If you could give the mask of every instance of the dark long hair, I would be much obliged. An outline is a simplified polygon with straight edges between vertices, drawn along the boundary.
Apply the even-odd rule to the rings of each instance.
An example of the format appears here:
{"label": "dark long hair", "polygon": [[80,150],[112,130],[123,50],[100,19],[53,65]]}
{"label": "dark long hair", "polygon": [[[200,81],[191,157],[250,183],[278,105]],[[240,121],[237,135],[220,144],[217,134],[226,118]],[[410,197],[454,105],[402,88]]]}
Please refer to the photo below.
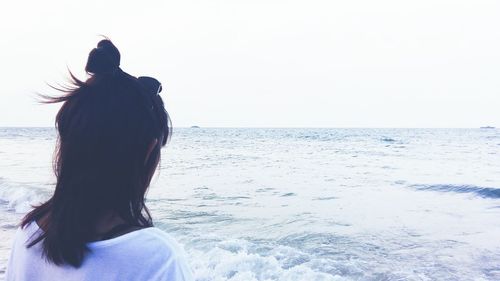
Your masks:
{"label": "dark long hair", "polygon": [[[54,158],[54,169],[57,181],[53,196],[47,201],[34,209],[26,215],[21,224],[23,228],[44,216],[42,228],[46,231],[31,239],[27,246],[31,247],[41,241],[44,254],[48,260],[58,265],[67,263],[77,268],[81,265],[86,254],[89,250],[86,246],[96,235],[96,224],[99,218],[110,212],[118,215],[128,224],[139,227],[152,227],[152,220],[144,201],[145,193],[160,159],[160,150],[167,142],[171,134],[170,120],[160,96],[156,93],[152,93],[134,77],[120,70],[120,52],[108,39],[99,42],[97,47],[90,52],[86,67],[89,77],[86,81],[79,80],[71,74],[72,86],[64,88],[61,96],[43,96],[46,103],[63,103],[56,117],[56,127],[59,135]],[[154,147],[147,158],[149,150],[153,143]]]}

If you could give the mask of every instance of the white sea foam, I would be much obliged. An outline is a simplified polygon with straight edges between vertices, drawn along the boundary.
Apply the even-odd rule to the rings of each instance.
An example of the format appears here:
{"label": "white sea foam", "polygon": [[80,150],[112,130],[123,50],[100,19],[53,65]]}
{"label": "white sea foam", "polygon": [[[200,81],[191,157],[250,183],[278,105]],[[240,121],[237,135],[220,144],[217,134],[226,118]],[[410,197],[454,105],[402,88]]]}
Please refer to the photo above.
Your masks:
{"label": "white sea foam", "polygon": [[197,250],[190,253],[191,263],[196,275],[196,280],[203,281],[207,280],[222,281],[261,281],[265,280],[288,281],[307,281],[312,280],[327,281],[351,280],[342,277],[318,271],[311,268],[310,261],[294,264],[287,264],[288,259],[296,257],[297,251],[287,247],[280,247],[274,250],[272,254],[264,256],[257,253],[251,253],[248,248],[249,242],[242,240],[227,240],[219,243],[213,248],[207,251],[201,251]]}
{"label": "white sea foam", "polygon": [[48,195],[48,191],[36,186],[25,184],[16,184],[6,181],[0,177],[0,206],[4,205],[3,206],[7,211],[11,211],[16,213],[21,214],[25,213],[32,209],[32,206],[42,203],[46,200]]}

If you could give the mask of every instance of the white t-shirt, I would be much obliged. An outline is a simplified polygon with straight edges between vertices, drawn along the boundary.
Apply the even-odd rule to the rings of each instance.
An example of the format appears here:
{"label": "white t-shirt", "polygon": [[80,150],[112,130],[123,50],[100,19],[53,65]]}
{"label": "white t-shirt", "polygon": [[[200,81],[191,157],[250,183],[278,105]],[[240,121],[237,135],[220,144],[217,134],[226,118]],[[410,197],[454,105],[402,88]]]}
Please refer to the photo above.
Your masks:
{"label": "white t-shirt", "polygon": [[41,231],[37,224],[32,222],[23,229],[18,229],[7,268],[6,281],[45,281],[49,280],[82,281],[143,281],[147,280],[156,281],[184,281],[193,280],[190,270],[186,262],[182,248],[178,245],[174,239],[158,228],[151,227],[138,230],[107,240],[92,242],[87,244],[91,251],[86,255],[81,267],[77,268],[68,265],[58,266],[47,261],[42,255],[41,242],[27,249],[26,242]]}

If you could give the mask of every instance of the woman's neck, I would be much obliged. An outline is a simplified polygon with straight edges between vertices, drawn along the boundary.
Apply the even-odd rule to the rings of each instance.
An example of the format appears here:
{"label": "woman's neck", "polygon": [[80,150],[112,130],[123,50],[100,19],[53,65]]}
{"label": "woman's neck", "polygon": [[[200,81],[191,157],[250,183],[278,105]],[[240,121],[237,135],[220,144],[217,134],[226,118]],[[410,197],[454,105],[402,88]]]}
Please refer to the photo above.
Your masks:
{"label": "woman's neck", "polygon": [[[91,238],[91,241],[97,241],[101,240],[104,236],[117,226],[120,225],[126,224],[128,223],[115,212],[111,212],[107,212],[98,219],[95,224],[94,233],[94,237]],[[35,221],[38,225],[43,231],[47,231],[47,227],[49,218],[49,212]],[[135,230],[139,229],[139,227],[130,226],[122,231],[110,238],[116,237]]]}

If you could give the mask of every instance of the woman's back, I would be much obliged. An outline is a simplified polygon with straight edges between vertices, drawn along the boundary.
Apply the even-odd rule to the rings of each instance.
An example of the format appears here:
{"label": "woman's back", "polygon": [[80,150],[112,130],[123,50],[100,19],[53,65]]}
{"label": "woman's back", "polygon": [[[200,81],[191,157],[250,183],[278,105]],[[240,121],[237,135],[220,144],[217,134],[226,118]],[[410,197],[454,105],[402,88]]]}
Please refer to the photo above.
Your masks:
{"label": "woman's back", "polygon": [[111,239],[87,243],[89,251],[80,267],[76,268],[69,265],[59,266],[47,261],[43,254],[42,248],[40,243],[28,248],[26,246],[29,240],[36,236],[42,231],[34,221],[17,231],[7,270],[6,281],[28,280],[32,281],[43,280],[91,281],[100,280],[191,280],[192,276],[187,268],[183,250],[172,238],[160,229],[153,227],[145,228],[124,234]]}

